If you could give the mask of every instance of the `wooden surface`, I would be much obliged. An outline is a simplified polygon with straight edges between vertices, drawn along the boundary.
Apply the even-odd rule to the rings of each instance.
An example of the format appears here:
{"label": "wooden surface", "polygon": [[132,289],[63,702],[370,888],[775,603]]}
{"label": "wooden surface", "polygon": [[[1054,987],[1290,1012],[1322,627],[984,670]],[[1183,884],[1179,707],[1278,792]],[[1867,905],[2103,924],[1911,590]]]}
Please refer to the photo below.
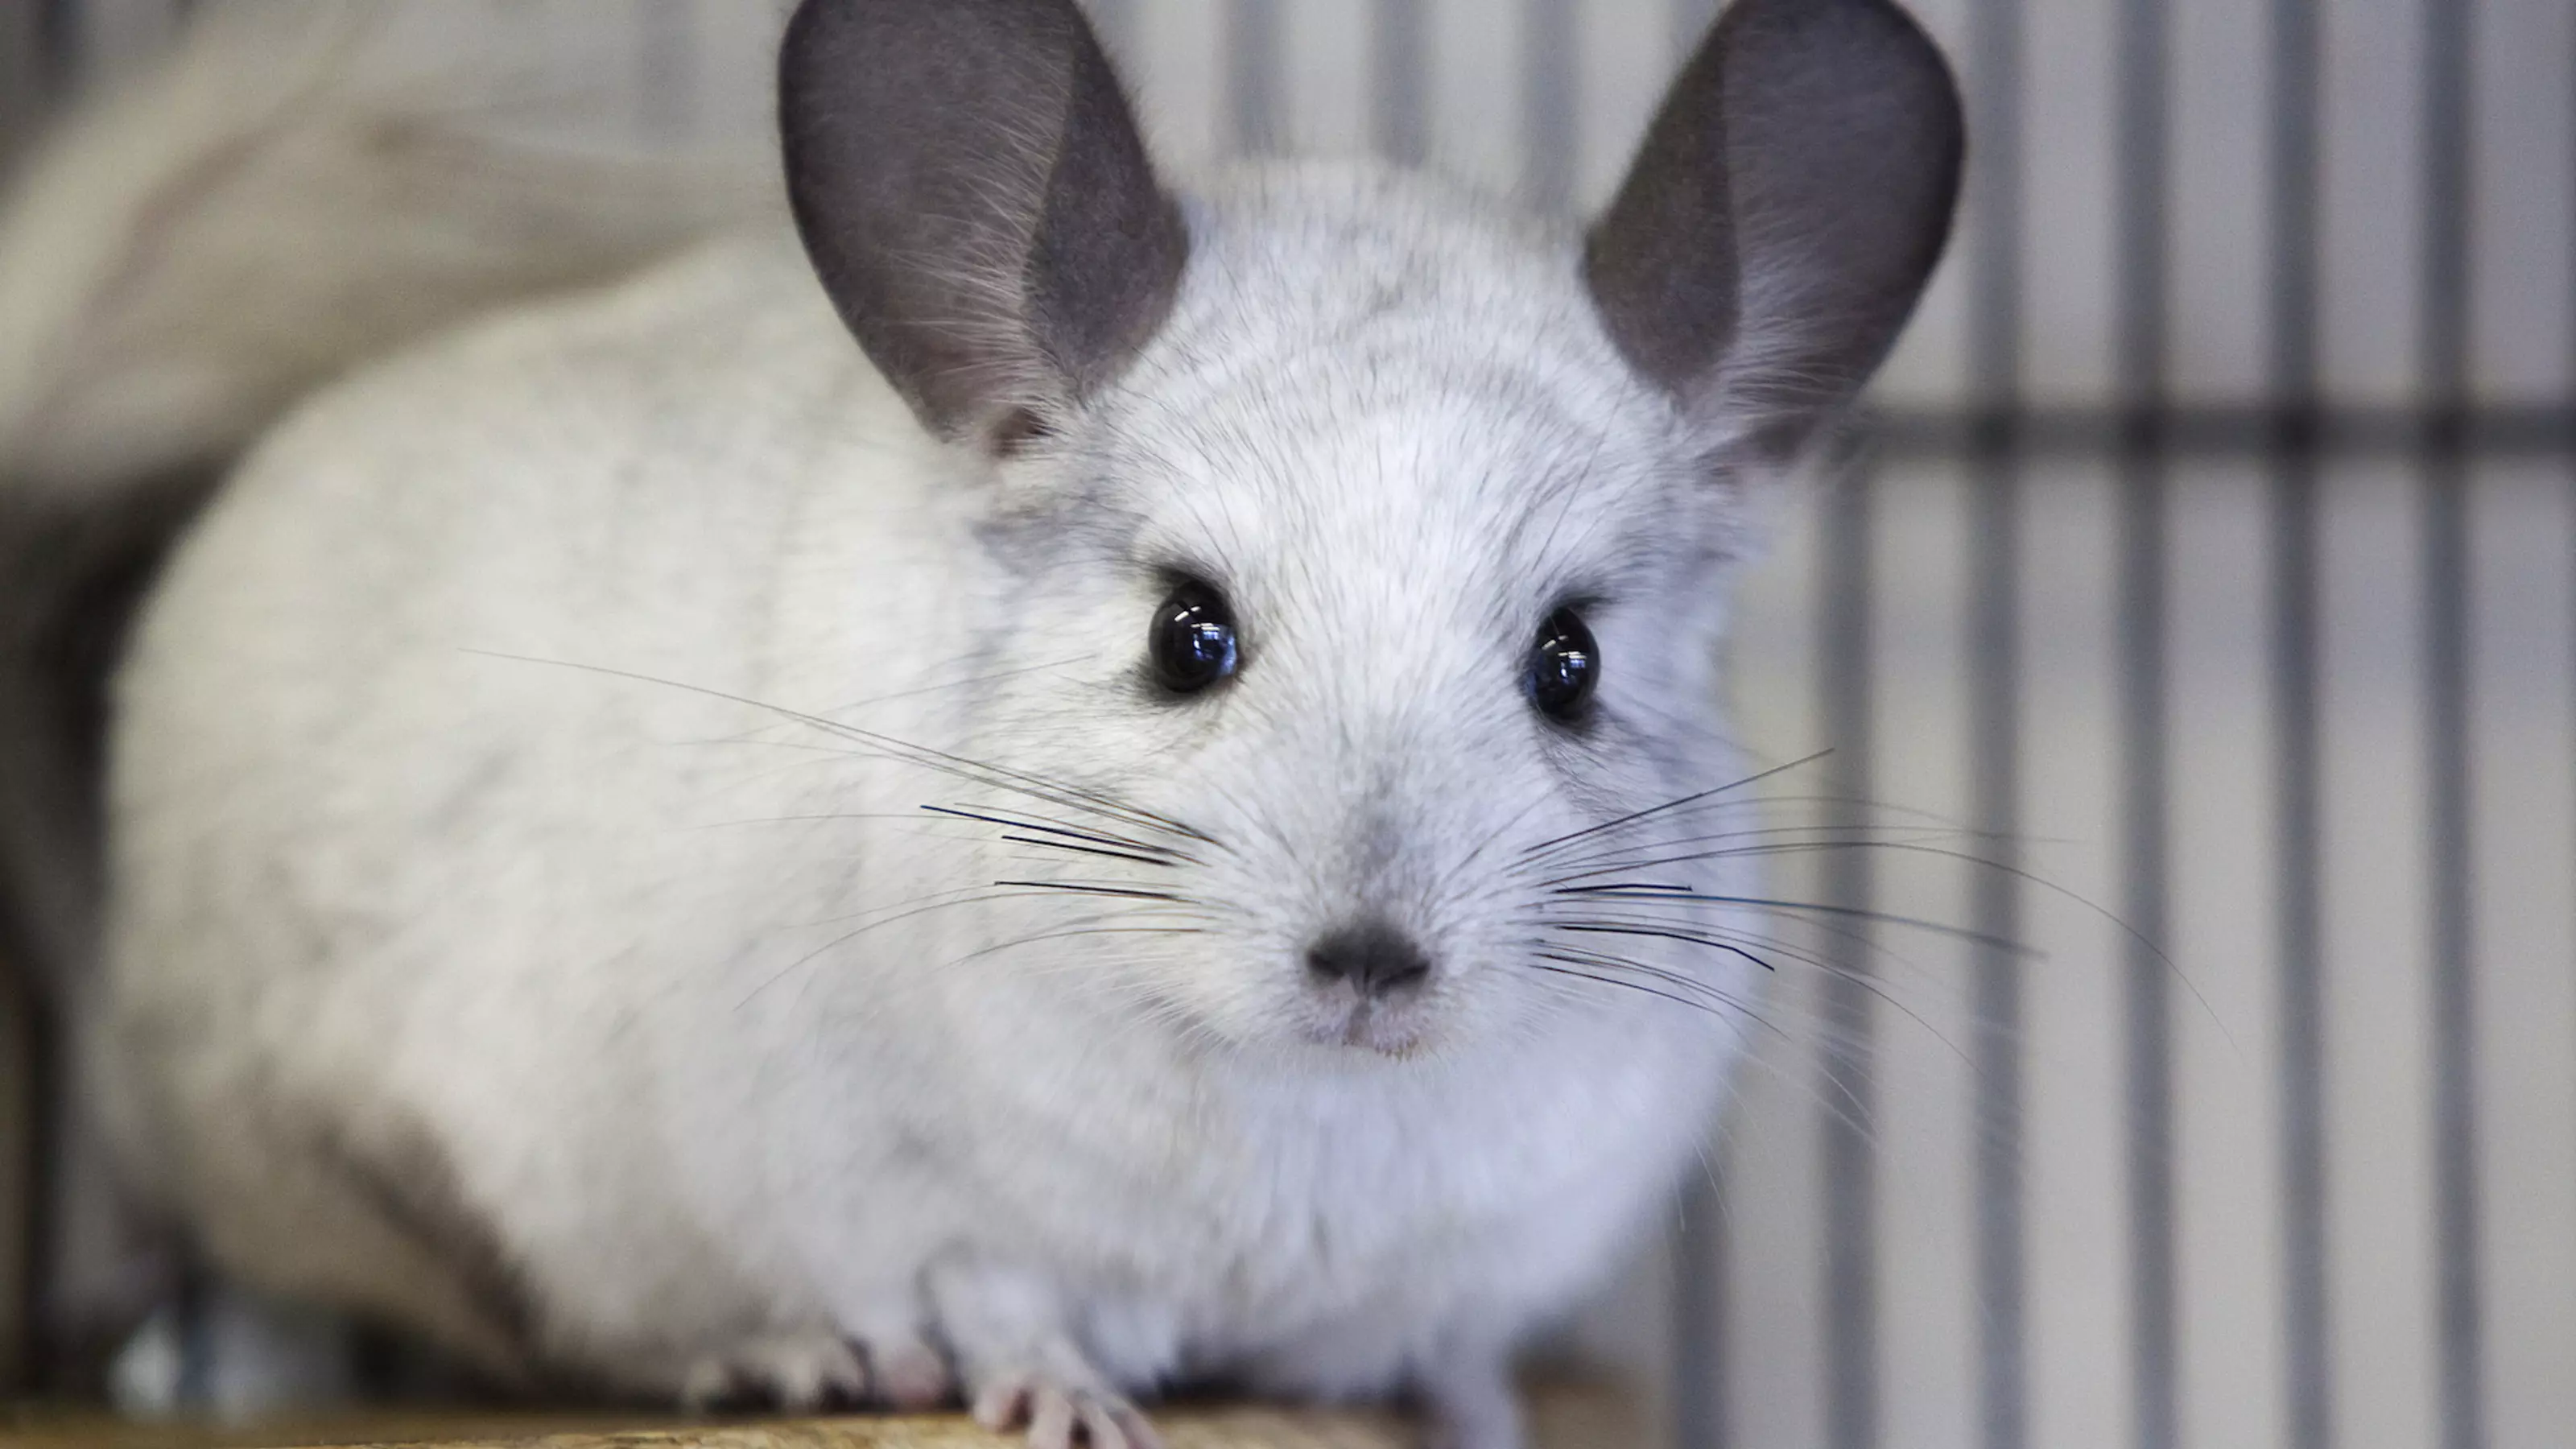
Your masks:
{"label": "wooden surface", "polygon": [[[856,1416],[826,1419],[704,1423],[561,1416],[468,1418],[396,1415],[231,1429],[122,1423],[93,1417],[0,1411],[0,1444],[12,1449],[304,1449],[308,1446],[440,1445],[447,1449],[1016,1449],[1020,1438],[985,1433],[960,1416]],[[1164,1407],[1153,1416],[1170,1449],[1413,1449],[1422,1442],[1419,1427],[1393,1414],[1361,1411],[1315,1412],[1251,1406]],[[1532,1395],[1531,1415],[1541,1449],[1643,1449],[1661,1442],[1640,1403],[1602,1386],[1555,1386]]]}
{"label": "wooden surface", "polygon": [[[181,1427],[69,1421],[23,1427],[0,1436],[11,1449],[286,1449],[290,1446],[440,1445],[450,1449],[879,1449],[1001,1449],[1019,1444],[1018,1437],[989,1434],[961,1416],[867,1416],[713,1424],[669,1423],[640,1426],[631,1421],[376,1419],[219,1431]],[[1170,1449],[1409,1449],[1415,1440],[1404,1423],[1387,1416],[1313,1414],[1244,1408],[1163,1413],[1155,1419]]]}

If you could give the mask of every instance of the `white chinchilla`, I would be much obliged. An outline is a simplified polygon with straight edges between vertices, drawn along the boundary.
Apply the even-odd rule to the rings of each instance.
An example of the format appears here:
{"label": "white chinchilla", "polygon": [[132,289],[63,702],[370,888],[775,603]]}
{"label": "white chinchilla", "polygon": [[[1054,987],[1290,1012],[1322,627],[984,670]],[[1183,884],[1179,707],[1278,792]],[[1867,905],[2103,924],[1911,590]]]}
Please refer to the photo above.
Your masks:
{"label": "white chinchilla", "polygon": [[269,429],[187,532],[145,603],[115,681],[102,957],[83,1000],[83,1061],[120,1163],[226,1274],[421,1331],[499,1377],[703,1400],[755,1388],[786,1402],[966,1400],[1044,1448],[1151,1444],[1134,1398],[1188,1379],[1332,1398],[1415,1390],[1460,1449],[1517,1444],[1508,1357],[1645,1228],[1702,1140],[1761,983],[1747,865],[1706,843],[1743,767],[1722,739],[1717,662],[1749,486],[1793,455],[1884,355],[1944,244],[1962,149],[1952,81],[1922,32],[1885,0],[1740,0],[1687,66],[1608,212],[1581,235],[1508,219],[1430,180],[1362,166],[1266,166],[1166,191],[1088,26],[1068,0],[809,0],[785,37],[780,106],[794,228],[703,247],[611,289],[525,305],[356,371]]}

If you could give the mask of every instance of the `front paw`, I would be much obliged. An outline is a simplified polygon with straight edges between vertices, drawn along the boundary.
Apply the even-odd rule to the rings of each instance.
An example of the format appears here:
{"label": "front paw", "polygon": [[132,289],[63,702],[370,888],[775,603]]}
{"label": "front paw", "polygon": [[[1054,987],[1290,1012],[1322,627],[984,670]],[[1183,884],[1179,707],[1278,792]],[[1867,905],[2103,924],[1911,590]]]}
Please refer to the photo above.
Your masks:
{"label": "front paw", "polygon": [[1070,1449],[1079,1444],[1094,1449],[1162,1449],[1162,1441],[1142,1413],[1114,1391],[1035,1369],[998,1374],[979,1388],[974,1405],[974,1418],[987,1428],[1002,1433],[1026,1426],[1028,1449]]}
{"label": "front paw", "polygon": [[724,1414],[774,1411],[795,1414],[844,1411],[884,1405],[912,1411],[934,1407],[949,1398],[953,1385],[944,1360],[915,1337],[895,1336],[857,1340],[821,1331],[765,1337],[694,1362],[683,1379],[682,1402],[694,1412]]}

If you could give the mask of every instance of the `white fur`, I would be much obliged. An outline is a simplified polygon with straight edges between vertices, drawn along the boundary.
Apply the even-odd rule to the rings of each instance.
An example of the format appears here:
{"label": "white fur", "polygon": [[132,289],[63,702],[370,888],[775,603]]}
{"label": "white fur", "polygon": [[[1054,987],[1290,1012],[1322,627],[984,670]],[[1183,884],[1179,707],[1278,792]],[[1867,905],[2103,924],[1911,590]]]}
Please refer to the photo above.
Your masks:
{"label": "white fur", "polygon": [[[349,1183],[334,1155],[431,1146],[531,1297],[544,1353],[635,1388],[678,1393],[705,1363],[804,1334],[855,1337],[883,1359],[942,1342],[974,1389],[1132,1392],[1179,1374],[1229,1370],[1268,1388],[1342,1396],[1418,1380],[1485,1444],[1510,1440],[1500,1355],[1593,1280],[1689,1162],[1739,1039],[1734,1017],[1531,969],[1540,843],[1733,777],[1712,713],[1732,501],[1670,403],[1623,367],[1589,311],[1566,236],[1525,231],[1422,181],[1326,167],[1250,174],[1188,206],[1195,250],[1172,321],[1114,387],[1035,453],[997,464],[930,440],[866,363],[783,238],[732,242],[610,293],[518,312],[331,389],[263,444],[183,549],[152,605],[121,683],[110,1002],[89,1045],[128,1151],[231,1268],[260,1283],[399,1315],[502,1367],[521,1352]],[[1138,684],[1147,620],[1173,568],[1220,582],[1242,621],[1242,676],[1177,706]],[[1387,911],[1430,945],[1438,971],[1422,1001],[1358,1024],[1301,966],[1305,943],[1363,907]],[[1581,598],[1605,659],[1600,730],[1569,739],[1529,709],[1517,673],[1542,618]],[[1175,869],[1018,846],[924,804],[1026,813],[1190,852]],[[1184,821],[1207,842],[940,774],[887,739],[1066,782]],[[1743,998],[1761,973],[1715,952],[1623,938],[1623,953]],[[1153,887],[1187,904],[989,890],[1030,878]],[[1709,892],[1742,888],[1741,867],[1705,861],[1658,870]],[[1639,856],[1714,828],[1695,814],[1623,838]]]}
{"label": "white fur", "polygon": [[690,241],[778,209],[774,155],[734,148],[638,149],[570,140],[598,100],[564,88],[564,40],[547,35],[540,15],[495,10],[470,22],[361,0],[268,0],[204,8],[173,59],[69,117],[13,183],[0,214],[0,465],[16,488],[102,494],[171,468],[222,461],[252,442],[280,411],[351,365],[494,306],[631,271]]}

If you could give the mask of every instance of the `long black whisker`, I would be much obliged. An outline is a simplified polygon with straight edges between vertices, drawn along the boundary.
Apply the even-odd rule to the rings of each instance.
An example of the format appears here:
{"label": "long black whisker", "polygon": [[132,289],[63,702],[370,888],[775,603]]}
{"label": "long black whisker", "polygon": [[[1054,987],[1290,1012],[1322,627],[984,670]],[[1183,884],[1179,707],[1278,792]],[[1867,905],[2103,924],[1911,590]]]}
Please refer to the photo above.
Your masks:
{"label": "long black whisker", "polygon": [[1014,887],[1046,892],[1061,892],[1075,894],[1162,901],[1181,904],[1190,904],[1187,897],[1174,893],[1123,887],[1034,880],[1000,880],[993,883],[996,887]]}
{"label": "long black whisker", "polygon": [[1068,841],[1007,834],[1000,837],[1005,842],[1023,844],[1113,859],[1124,860],[1156,867],[1169,868],[1176,866],[1178,862],[1130,852],[1076,844]]}
{"label": "long black whisker", "polygon": [[1786,1029],[1753,1007],[1751,1003],[1675,973],[1662,971],[1624,957],[1572,948],[1551,948],[1536,953],[1545,959],[1604,970],[1639,973],[1675,984],[1696,998],[1689,1004],[1700,1005],[1729,1020],[1742,1019],[1786,1044],[1795,1044],[1796,1038]]}
{"label": "long black whisker", "polygon": [[[1713,943],[1731,943],[1830,972],[1844,969],[1819,950],[1810,950],[1771,933],[1684,921],[1681,928],[1703,933]],[[1860,933],[1808,922],[1799,922],[1826,933],[1843,937],[1895,959],[1894,954]],[[1624,915],[1587,920],[1584,924],[1608,923],[1658,928],[1673,923]],[[1550,917],[1539,917],[1542,927],[1551,927],[1559,923]]]}
{"label": "long black whisker", "polygon": [[1203,864],[1199,860],[1176,850],[1097,830],[1085,830],[1040,817],[1027,819],[949,806],[923,804],[919,810],[931,814],[1065,837],[1104,847],[1157,854],[1191,864]]}
{"label": "long black whisker", "polygon": [[1543,958],[1617,969],[1641,974],[1714,1004],[1750,1015],[1755,1015],[1750,1002],[1683,972],[1655,966],[1618,955],[1571,946],[1540,942],[1533,945],[1535,952]]}
{"label": "long black whisker", "polygon": [[[1869,973],[1836,963],[1829,958],[1779,943],[1765,941],[1766,950],[1856,985],[1876,1000],[1905,1017],[1966,1062],[1970,1057],[1920,1013],[1892,994]],[[1771,961],[1724,935],[1711,929],[1697,932],[1680,928],[1634,925],[1614,919],[1573,923],[1545,922],[1546,929],[1572,931],[1584,934],[1630,935],[1670,939],[1743,957],[1770,970],[1777,970]]]}
{"label": "long black whisker", "polygon": [[[1867,840],[1770,842],[1610,861],[1538,883],[1537,888],[1552,889],[1597,877],[1712,860],[1741,859],[1828,852],[1834,850],[1875,849],[1932,854],[1966,864],[2013,870],[2001,863],[1969,853],[1910,841]],[[2055,892],[2063,890],[2033,876],[2033,882]]]}
{"label": "long black whisker", "polygon": [[1816,825],[1763,826],[1612,843],[1598,854],[1546,861],[1531,861],[1528,866],[1572,871],[1551,884],[1600,873],[1590,868],[1643,852],[1672,850],[1684,846],[1726,841],[1753,842],[1741,848],[1748,852],[1763,846],[1866,844],[1882,839],[1895,843],[1925,843],[1968,837],[1970,832],[1921,826]]}
{"label": "long black whisker", "polygon": [[2235,1040],[2205,996],[2159,945],[2113,912],[2030,870],[1976,854],[1911,841],[1787,843],[1704,852],[1644,861],[1634,861],[1566,876],[1549,885],[1565,885],[1589,876],[1620,873],[1709,859],[1771,854],[1787,854],[1843,848],[1868,848],[1927,855],[1993,870],[2071,904],[2112,927],[2146,951],[2190,993],[2233,1046]]}
{"label": "long black whisker", "polygon": [[1562,896],[1643,904],[1666,902],[1732,905],[1786,913],[1844,918],[1915,929],[1949,939],[2004,951],[2030,960],[2044,954],[2025,943],[1931,920],[1867,908],[1816,902],[1697,892],[1684,887],[1622,885],[1561,887],[1551,893]]}
{"label": "long black whisker", "polygon": [[[1833,975],[1847,975],[1856,980],[1870,980],[1867,974],[1841,964],[1823,949],[1809,950],[1773,933],[1722,927],[1693,925],[1719,938],[1761,948],[1775,955]],[[1785,918],[1852,945],[1869,954],[1911,967],[1906,958],[1862,930],[1789,915]],[[1931,1034],[1947,1043],[1947,1038],[1908,1008],[1890,998],[1888,1003],[1925,1026]],[[1640,903],[1650,906],[1656,903],[1653,898]],[[1622,916],[1619,920],[1634,921],[1634,916]]]}
{"label": "long black whisker", "polygon": [[1743,778],[1621,816],[1597,825],[1539,842],[1523,850],[1525,857],[1540,857],[1565,845],[1634,823],[1686,807],[1694,803],[1741,789],[1786,772],[1824,759],[1833,752],[1830,748]]}
{"label": "long black whisker", "polygon": [[1545,922],[1547,929],[1585,934],[1604,934],[1664,938],[1707,947],[1736,955],[1769,971],[1777,971],[1772,962],[1745,947],[1684,929],[1621,924],[1605,921],[1558,922]]}

